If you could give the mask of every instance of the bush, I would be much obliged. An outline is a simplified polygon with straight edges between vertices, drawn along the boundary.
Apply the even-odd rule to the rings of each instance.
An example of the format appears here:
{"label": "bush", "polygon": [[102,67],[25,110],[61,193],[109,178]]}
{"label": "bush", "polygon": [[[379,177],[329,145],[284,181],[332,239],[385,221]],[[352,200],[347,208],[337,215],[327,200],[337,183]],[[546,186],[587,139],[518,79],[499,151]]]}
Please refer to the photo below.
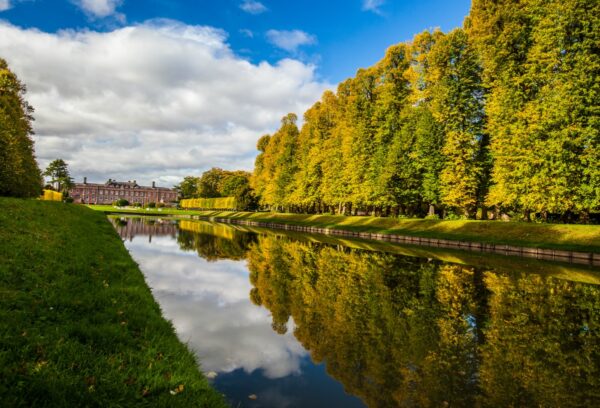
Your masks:
{"label": "bush", "polygon": [[122,207],[127,206],[129,205],[129,201],[125,199],[120,199],[116,201],[115,201],[114,205],[118,207]]}
{"label": "bush", "polygon": [[149,203],[145,206],[148,208],[154,208],[156,207],[156,203],[152,202]]}
{"label": "bush", "polygon": [[156,206],[158,208],[164,208],[166,205],[163,203],[157,203]]}
{"label": "bush", "polygon": [[444,220],[465,220],[469,219],[467,217],[463,215],[459,215],[452,212],[448,212],[444,218]]}
{"label": "bush", "polygon": [[64,200],[65,203],[73,203],[74,201],[75,200],[71,197],[66,197]]}
{"label": "bush", "polygon": [[142,207],[142,203],[138,202],[136,202],[132,204],[134,205],[132,206],[137,207]]}

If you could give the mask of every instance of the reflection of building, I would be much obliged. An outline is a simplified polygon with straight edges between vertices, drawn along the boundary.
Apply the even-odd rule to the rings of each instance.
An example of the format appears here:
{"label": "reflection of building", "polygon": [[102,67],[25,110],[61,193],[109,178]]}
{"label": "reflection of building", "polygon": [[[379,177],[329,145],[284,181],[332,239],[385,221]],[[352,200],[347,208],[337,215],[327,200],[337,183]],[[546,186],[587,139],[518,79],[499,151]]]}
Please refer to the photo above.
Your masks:
{"label": "reflection of building", "polygon": [[109,219],[119,234],[121,238],[132,241],[134,237],[139,235],[148,237],[149,242],[151,242],[153,236],[165,236],[167,235],[176,238],[177,228],[175,222],[167,221],[160,219],[150,219],[152,220],[137,218],[109,218]]}
{"label": "reflection of building", "polygon": [[120,182],[109,179],[106,183],[102,184],[88,183],[85,177],[83,183],[78,183],[71,189],[70,194],[76,203],[101,204],[110,204],[120,199],[124,199],[132,203],[136,203],[147,204],[152,202],[157,203],[167,203],[177,201],[177,192],[173,189],[157,187],[153,181],[152,187],[139,186],[136,181]]}

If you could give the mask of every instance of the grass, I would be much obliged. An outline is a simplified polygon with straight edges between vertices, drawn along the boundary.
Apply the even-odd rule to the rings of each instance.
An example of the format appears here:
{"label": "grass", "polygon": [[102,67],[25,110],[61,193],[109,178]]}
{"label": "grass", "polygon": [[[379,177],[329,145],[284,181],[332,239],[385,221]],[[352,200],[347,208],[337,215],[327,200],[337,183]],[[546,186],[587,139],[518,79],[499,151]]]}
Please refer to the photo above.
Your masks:
{"label": "grass", "polygon": [[76,406],[99,407],[140,406],[179,407],[225,407],[223,397],[212,388],[199,370],[194,355],[178,340],[170,323],[164,319],[139,269],[104,215],[84,207],[53,202],[0,198],[0,407],[57,407]]}
{"label": "grass", "polygon": [[[600,253],[600,225],[545,224],[514,222],[460,220],[453,221],[414,219],[402,219],[360,216],[315,215],[295,214],[181,210],[164,208],[162,212],[132,210],[128,213],[155,215],[193,215],[209,218],[231,218],[329,228],[365,232],[387,233],[432,238],[532,247]],[[120,210],[107,206],[91,206],[95,209],[108,212],[120,212]]]}

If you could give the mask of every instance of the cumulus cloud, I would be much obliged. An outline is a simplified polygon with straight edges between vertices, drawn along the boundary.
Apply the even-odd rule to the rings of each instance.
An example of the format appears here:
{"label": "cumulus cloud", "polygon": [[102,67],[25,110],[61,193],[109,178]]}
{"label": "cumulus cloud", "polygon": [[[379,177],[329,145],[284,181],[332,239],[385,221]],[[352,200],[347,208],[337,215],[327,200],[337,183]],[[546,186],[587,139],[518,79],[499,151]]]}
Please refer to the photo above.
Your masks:
{"label": "cumulus cloud", "polygon": [[370,11],[378,14],[382,13],[380,8],[385,2],[385,0],[363,0],[363,10],[368,11]]}
{"label": "cumulus cloud", "polygon": [[317,41],[316,37],[301,30],[293,30],[289,31],[283,30],[276,30],[272,29],[266,33],[268,41],[277,47],[290,52],[296,52],[300,46],[315,44]]}
{"label": "cumulus cloud", "polygon": [[241,9],[246,12],[252,14],[256,15],[259,14],[266,12],[268,9],[265,5],[257,1],[253,0],[244,0],[240,6]]}
{"label": "cumulus cloud", "polygon": [[51,34],[0,23],[0,53],[28,88],[27,100],[35,107],[36,152],[42,168],[53,158],[61,157],[67,161],[76,180],[87,174],[89,181],[104,181],[109,178],[126,180],[133,179],[146,183],[155,180],[163,185],[178,183],[184,175],[197,174],[211,167],[252,169],[257,137],[277,129],[281,117],[289,112],[303,113],[330,85],[319,82],[315,76],[315,67],[292,59],[284,59],[275,64],[266,63],[252,64],[233,53],[226,42],[227,34],[221,30],[203,26],[190,26],[171,21],[153,21],[108,32],[80,31],[64,31]]}
{"label": "cumulus cloud", "polygon": [[87,14],[93,17],[98,18],[105,18],[110,16],[117,15],[121,19],[125,17],[122,14],[116,13],[116,9],[122,4],[122,0],[73,0],[74,3],[79,7]]}
{"label": "cumulus cloud", "polygon": [[5,11],[11,8],[12,6],[10,0],[0,0],[0,12]]}

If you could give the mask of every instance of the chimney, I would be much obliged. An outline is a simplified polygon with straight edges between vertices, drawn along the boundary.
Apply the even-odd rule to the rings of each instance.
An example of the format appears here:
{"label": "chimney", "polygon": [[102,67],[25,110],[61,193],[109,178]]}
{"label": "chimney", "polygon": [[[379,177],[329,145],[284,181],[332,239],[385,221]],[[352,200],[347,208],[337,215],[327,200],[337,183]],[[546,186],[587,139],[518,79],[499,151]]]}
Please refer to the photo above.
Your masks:
{"label": "chimney", "polygon": [[152,183],[152,188],[156,188],[156,185],[154,180]]}
{"label": "chimney", "polygon": [[83,184],[87,184],[87,177],[84,177],[83,180]]}

